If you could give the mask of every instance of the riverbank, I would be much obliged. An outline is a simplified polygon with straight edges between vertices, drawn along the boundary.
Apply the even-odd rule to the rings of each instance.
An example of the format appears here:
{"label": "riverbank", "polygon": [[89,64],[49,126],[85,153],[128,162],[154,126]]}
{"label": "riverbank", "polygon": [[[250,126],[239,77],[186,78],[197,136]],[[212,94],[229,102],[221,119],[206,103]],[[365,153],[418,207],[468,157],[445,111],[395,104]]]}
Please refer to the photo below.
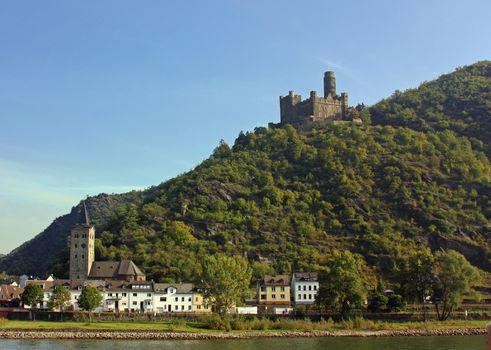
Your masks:
{"label": "riverbank", "polygon": [[126,331],[116,330],[73,330],[68,329],[58,330],[20,329],[0,329],[0,339],[65,339],[128,340],[204,340],[231,339],[269,338],[286,337],[396,337],[447,336],[484,335],[486,334],[485,328],[456,328],[454,329],[444,329],[440,330],[434,329],[390,330],[366,331],[368,330],[345,330],[323,331],[253,331],[207,332],[151,331],[138,331],[130,330]]}

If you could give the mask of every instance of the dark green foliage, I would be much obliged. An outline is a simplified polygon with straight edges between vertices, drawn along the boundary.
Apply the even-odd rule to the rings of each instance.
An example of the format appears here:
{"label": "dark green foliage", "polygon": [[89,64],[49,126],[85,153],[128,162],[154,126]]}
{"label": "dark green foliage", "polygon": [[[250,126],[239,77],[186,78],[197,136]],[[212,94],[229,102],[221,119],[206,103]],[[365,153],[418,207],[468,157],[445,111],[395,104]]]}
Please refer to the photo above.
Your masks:
{"label": "dark green foliage", "polygon": [[389,98],[382,101],[370,108],[372,121],[377,124],[403,126],[422,131],[435,131],[450,130],[461,136],[467,136],[474,147],[479,150],[484,150],[490,158],[491,154],[491,61],[483,61],[472,65],[457,69],[454,73],[443,75],[436,80],[424,83],[417,89],[411,89],[404,92],[396,92]]}
{"label": "dark green foliage", "polygon": [[38,304],[41,304],[43,302],[44,294],[41,286],[34,284],[29,284],[25,286],[25,287],[23,292],[20,297],[23,304],[24,305],[30,306],[31,310],[31,319],[35,321],[35,311],[38,307]]}
{"label": "dark green foliage", "polygon": [[406,306],[407,303],[400,294],[392,294],[388,296],[387,305],[388,311],[397,312],[403,310]]}
{"label": "dark green foliage", "polygon": [[64,311],[67,306],[69,306],[69,304],[71,297],[70,291],[66,287],[58,285],[60,286],[54,286],[52,294],[48,302],[48,308],[51,309],[56,309],[62,312]]}
{"label": "dark green foliage", "polygon": [[317,304],[327,309],[334,310],[340,313],[342,319],[346,319],[350,317],[351,311],[362,306],[367,297],[368,292],[372,287],[372,275],[361,256],[352,253],[348,251],[334,251],[332,255],[327,262],[326,271],[320,274],[319,281],[319,290],[316,299]]}
{"label": "dark green foliage", "polygon": [[41,286],[34,284],[28,284],[21,295],[21,300],[24,305],[29,305],[32,309],[36,309],[38,304],[42,303],[44,295]]}
{"label": "dark green foliage", "polygon": [[90,312],[97,308],[97,307],[101,306],[103,299],[101,292],[96,288],[92,286],[88,285],[83,287],[80,295],[78,300],[78,304],[80,308],[89,312],[89,318],[90,316]]}
{"label": "dark green foliage", "polygon": [[201,275],[202,280],[202,284],[205,289],[205,298],[209,304],[213,305],[215,310],[218,314],[223,315],[231,311],[232,307],[241,303],[244,298],[247,297],[247,293],[251,280],[252,271],[248,264],[247,260],[239,256],[230,257],[222,254],[206,257],[203,266],[203,271]]}
{"label": "dark green foliage", "polygon": [[480,282],[481,277],[479,271],[467,261],[463,255],[453,250],[444,253],[438,252],[435,256],[435,261],[433,265],[433,273],[435,277],[433,285],[433,293],[432,300],[435,306],[439,320],[446,320],[452,314],[453,310],[462,303],[464,295],[470,293],[478,300],[478,295],[472,291],[471,287]]}
{"label": "dark green foliage", "polygon": [[389,300],[387,296],[381,293],[378,293],[370,299],[367,308],[370,312],[379,312],[384,311],[387,305],[388,301]]}

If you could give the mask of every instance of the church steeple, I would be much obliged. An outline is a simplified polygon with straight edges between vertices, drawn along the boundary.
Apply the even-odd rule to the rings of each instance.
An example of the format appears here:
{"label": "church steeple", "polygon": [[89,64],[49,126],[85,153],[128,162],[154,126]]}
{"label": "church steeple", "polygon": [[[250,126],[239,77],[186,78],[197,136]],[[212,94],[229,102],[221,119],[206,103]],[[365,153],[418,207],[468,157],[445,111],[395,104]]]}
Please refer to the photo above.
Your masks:
{"label": "church steeple", "polygon": [[79,211],[78,211],[75,224],[70,233],[70,279],[86,279],[90,272],[94,259],[95,227],[90,222],[87,208],[86,207],[85,201],[82,201]]}

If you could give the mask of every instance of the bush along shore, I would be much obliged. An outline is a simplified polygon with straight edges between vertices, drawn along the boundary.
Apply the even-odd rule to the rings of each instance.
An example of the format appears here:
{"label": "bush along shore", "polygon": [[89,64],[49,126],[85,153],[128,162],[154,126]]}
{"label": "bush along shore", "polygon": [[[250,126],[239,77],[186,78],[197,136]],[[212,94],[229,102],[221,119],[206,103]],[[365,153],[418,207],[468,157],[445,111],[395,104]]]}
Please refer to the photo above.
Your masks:
{"label": "bush along shore", "polygon": [[260,337],[380,337],[403,336],[441,336],[464,335],[486,335],[485,326],[488,321],[472,321],[452,320],[445,322],[408,322],[404,323],[371,321],[359,318],[335,323],[331,320],[322,320],[318,322],[313,322],[307,319],[303,320],[295,320],[287,319],[271,320],[263,318],[258,318],[246,320],[238,318],[221,318],[216,314],[201,322],[187,322],[183,320],[173,320],[161,322],[150,321],[146,322],[139,321],[131,322],[72,322],[16,321],[0,320],[0,339],[107,339],[186,339],[190,340],[223,339],[242,339]]}
{"label": "bush along shore", "polygon": [[265,337],[383,337],[406,336],[442,336],[485,335],[486,331],[482,328],[468,328],[466,329],[453,329],[435,330],[425,329],[410,330],[360,331],[361,330],[329,331],[254,331],[250,332],[242,331],[220,332],[181,332],[159,331],[126,331],[102,330],[98,331],[90,330],[72,330],[68,329],[62,330],[13,329],[9,330],[0,330],[0,339],[110,339],[114,340],[121,339],[183,340],[202,340],[225,339],[243,339]]}

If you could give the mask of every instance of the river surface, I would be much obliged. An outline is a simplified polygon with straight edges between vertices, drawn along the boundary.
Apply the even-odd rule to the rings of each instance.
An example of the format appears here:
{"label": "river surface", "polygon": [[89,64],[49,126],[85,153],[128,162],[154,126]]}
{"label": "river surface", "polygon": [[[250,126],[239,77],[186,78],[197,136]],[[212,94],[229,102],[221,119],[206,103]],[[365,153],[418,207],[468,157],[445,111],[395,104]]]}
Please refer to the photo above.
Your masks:
{"label": "river surface", "polygon": [[485,336],[452,336],[450,337],[400,337],[364,338],[268,338],[233,340],[194,340],[190,341],[182,340],[176,341],[168,340],[162,341],[148,340],[127,340],[123,341],[103,340],[0,340],[0,350],[23,350],[27,349],[46,350],[73,350],[77,349],[94,350],[114,350],[118,349],[131,350],[143,349],[148,350],[164,349],[169,350],[269,350],[292,350],[296,349],[309,350],[379,350],[383,349],[406,350],[473,350],[486,349],[485,342]]}

